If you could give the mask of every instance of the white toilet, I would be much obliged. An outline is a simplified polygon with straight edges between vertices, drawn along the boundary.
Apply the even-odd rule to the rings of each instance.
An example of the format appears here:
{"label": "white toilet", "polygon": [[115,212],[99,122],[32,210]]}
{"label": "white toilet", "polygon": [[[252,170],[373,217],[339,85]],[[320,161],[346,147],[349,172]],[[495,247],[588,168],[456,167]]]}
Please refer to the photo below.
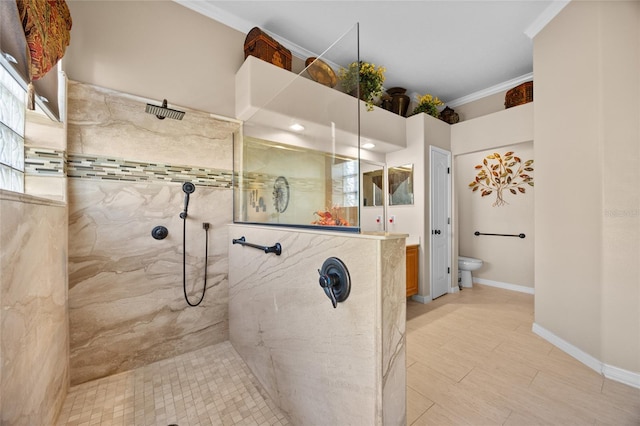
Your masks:
{"label": "white toilet", "polygon": [[473,284],[473,280],[471,272],[479,269],[483,265],[483,261],[479,259],[462,256],[458,256],[458,268],[460,272],[461,276],[461,287],[471,288]]}

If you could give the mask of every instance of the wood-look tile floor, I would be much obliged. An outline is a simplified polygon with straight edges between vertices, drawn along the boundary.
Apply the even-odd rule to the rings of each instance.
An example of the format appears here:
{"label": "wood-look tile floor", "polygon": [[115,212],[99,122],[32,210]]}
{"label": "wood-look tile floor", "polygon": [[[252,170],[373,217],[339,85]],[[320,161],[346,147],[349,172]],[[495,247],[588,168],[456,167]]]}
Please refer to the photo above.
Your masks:
{"label": "wood-look tile floor", "polygon": [[534,304],[532,295],[475,284],[473,288],[445,295],[427,304],[407,301],[407,425],[640,425],[640,390],[605,378],[536,335],[531,330],[534,317]]}

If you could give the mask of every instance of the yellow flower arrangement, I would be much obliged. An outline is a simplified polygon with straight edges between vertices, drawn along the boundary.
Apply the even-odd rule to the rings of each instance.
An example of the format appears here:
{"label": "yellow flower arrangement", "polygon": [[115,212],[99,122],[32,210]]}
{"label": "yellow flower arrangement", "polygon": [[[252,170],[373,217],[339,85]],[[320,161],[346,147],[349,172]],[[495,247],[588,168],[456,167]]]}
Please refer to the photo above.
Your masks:
{"label": "yellow flower arrangement", "polygon": [[348,68],[340,68],[338,74],[341,80],[342,86],[346,92],[351,93],[355,92],[360,87],[360,98],[366,102],[368,111],[373,111],[373,106],[374,98],[381,95],[385,78],[384,74],[386,70],[385,67],[379,66],[377,68],[375,64],[360,61],[351,63]]}
{"label": "yellow flower arrangement", "polygon": [[419,97],[418,100],[418,104],[413,111],[413,115],[424,112],[434,117],[438,118],[439,113],[437,107],[445,104],[439,99],[439,98],[430,94],[426,94]]}

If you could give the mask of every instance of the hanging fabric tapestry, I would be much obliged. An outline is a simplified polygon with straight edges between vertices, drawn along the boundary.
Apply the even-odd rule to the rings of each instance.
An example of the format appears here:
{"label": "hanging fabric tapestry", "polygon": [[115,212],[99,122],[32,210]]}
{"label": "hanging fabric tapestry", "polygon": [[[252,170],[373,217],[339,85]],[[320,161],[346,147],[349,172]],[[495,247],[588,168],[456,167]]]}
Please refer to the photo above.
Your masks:
{"label": "hanging fabric tapestry", "polygon": [[[70,44],[70,33],[72,21],[68,6],[64,0],[16,0],[31,59],[29,69],[31,81],[38,80],[48,73],[65,54],[66,47]],[[32,109],[33,88],[30,83],[30,108]]]}

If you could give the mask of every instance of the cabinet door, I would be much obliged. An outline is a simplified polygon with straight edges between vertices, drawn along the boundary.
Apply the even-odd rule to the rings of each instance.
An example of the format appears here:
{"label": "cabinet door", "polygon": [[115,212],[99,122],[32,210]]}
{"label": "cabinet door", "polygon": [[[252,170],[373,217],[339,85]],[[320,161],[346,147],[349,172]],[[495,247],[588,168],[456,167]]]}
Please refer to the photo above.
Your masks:
{"label": "cabinet door", "polygon": [[406,296],[408,297],[414,295],[418,293],[418,257],[419,251],[417,245],[411,246],[406,246]]}

